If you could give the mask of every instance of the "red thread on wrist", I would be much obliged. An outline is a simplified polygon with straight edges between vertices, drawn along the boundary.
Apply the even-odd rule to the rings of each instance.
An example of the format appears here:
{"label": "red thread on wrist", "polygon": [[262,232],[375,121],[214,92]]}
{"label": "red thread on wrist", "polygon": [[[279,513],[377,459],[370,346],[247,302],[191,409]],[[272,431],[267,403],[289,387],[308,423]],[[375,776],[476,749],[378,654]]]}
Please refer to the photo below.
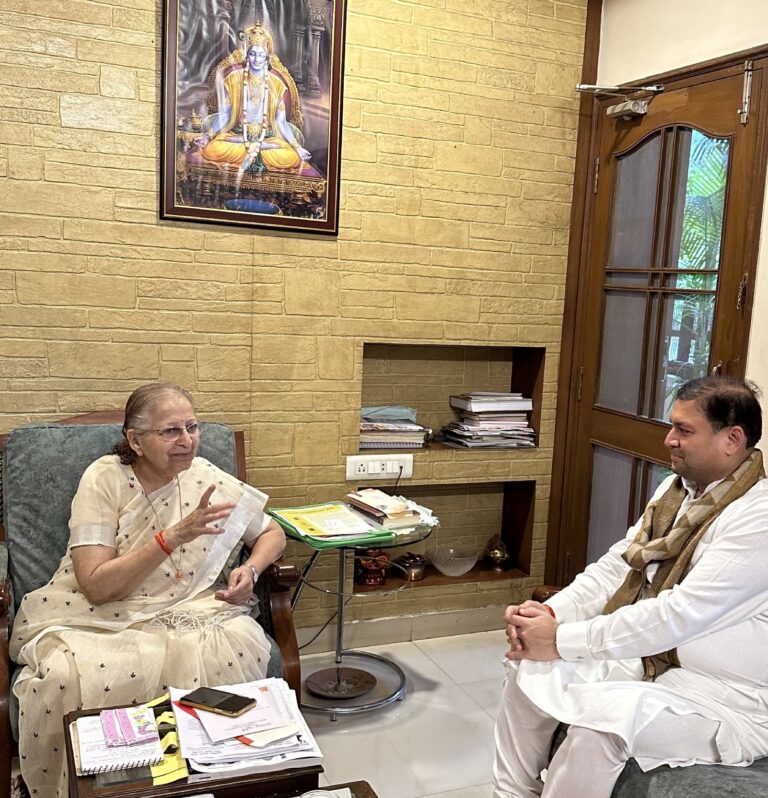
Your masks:
{"label": "red thread on wrist", "polygon": [[164,538],[164,530],[160,530],[160,531],[156,533],[154,537],[160,548],[164,551],[166,555],[170,557],[172,553],[172,551],[168,546]]}
{"label": "red thread on wrist", "polygon": [[545,604],[544,607],[549,613],[554,620],[556,621],[556,615],[554,611],[551,606]]}

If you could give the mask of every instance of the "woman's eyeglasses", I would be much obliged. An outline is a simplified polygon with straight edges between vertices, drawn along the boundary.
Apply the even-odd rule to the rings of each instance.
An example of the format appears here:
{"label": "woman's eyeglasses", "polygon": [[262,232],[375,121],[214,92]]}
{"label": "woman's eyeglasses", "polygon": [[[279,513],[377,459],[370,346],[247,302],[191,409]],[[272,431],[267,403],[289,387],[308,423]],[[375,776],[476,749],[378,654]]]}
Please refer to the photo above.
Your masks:
{"label": "woman's eyeglasses", "polygon": [[148,431],[155,432],[163,441],[172,442],[177,440],[182,436],[185,431],[191,438],[200,433],[200,427],[198,422],[193,422],[182,427],[174,426],[161,429],[152,429]]}

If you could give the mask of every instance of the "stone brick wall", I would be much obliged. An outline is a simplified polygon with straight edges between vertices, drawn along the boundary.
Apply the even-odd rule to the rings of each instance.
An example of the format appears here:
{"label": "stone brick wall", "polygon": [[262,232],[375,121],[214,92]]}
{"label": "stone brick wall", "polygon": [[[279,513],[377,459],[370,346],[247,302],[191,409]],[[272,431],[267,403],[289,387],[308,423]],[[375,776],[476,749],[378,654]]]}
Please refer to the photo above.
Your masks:
{"label": "stone brick wall", "polygon": [[[413,591],[405,598],[364,603],[357,617],[500,604],[524,592],[542,576],[570,199],[574,164],[577,100],[586,0],[481,0],[469,6],[456,0],[349,0],[346,50],[340,234],[334,239],[158,221],[161,2],[154,0],[7,0],[0,29],[0,433],[28,420],[56,418],[90,409],[120,406],[137,383],[160,378],[180,382],[196,395],[200,416],[229,422],[247,432],[249,478],[282,505],[337,498],[345,490],[343,457],[356,451],[365,342],[546,347],[541,446],[537,452],[472,454],[434,449],[417,455],[413,482],[479,483],[517,478],[537,480],[532,578]],[[320,623],[333,602],[304,594],[298,624]],[[304,554],[291,544],[289,557]]]}

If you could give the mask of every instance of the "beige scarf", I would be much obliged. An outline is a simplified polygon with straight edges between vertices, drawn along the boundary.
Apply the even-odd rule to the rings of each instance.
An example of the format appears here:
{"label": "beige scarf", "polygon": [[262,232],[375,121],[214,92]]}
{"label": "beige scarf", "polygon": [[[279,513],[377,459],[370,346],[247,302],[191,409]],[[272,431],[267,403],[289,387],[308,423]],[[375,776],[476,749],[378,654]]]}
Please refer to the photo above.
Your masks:
{"label": "beige scarf", "polygon": [[[762,452],[755,449],[744,462],[711,490],[693,501],[682,515],[675,521],[686,494],[681,477],[676,478],[663,496],[646,507],[639,532],[622,556],[631,569],[624,582],[607,603],[602,614],[609,614],[621,607],[633,604],[639,599],[646,583],[646,567],[653,562],[660,563],[649,587],[649,596],[655,597],[663,590],[670,589],[684,578],[696,547],[710,525],[726,506],[743,495],[764,477]],[[670,668],[680,666],[675,648],[643,659],[646,680],[652,680]]]}

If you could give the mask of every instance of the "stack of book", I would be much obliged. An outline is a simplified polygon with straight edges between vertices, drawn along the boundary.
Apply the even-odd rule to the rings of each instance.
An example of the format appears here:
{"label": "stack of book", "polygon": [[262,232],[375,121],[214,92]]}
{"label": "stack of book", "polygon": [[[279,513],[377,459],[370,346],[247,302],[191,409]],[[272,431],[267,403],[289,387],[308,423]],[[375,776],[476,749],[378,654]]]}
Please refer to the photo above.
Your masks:
{"label": "stack of book", "polygon": [[441,442],[454,447],[515,448],[531,448],[536,446],[535,431],[529,426],[528,413],[532,408],[532,400],[519,393],[473,392],[466,394],[450,396],[450,405],[460,411],[460,420],[451,422],[441,429]]}
{"label": "stack of book", "polygon": [[421,522],[421,513],[417,510],[410,507],[407,501],[402,497],[391,496],[378,489],[368,488],[347,494],[346,501],[359,513],[385,529],[393,531],[400,531],[416,527]]}
{"label": "stack of book", "polygon": [[170,692],[176,718],[181,749],[191,768],[199,773],[214,774],[224,772],[231,776],[240,773],[262,773],[321,764],[323,756],[300,712],[295,694],[282,679],[271,678],[227,686],[226,691],[256,699],[256,705],[237,717],[229,717],[186,706],[177,702],[190,690],[171,687]]}
{"label": "stack of book", "polygon": [[370,421],[362,420],[360,424],[360,449],[395,449],[420,448],[425,445],[425,441],[431,430],[416,423],[408,421]]}

